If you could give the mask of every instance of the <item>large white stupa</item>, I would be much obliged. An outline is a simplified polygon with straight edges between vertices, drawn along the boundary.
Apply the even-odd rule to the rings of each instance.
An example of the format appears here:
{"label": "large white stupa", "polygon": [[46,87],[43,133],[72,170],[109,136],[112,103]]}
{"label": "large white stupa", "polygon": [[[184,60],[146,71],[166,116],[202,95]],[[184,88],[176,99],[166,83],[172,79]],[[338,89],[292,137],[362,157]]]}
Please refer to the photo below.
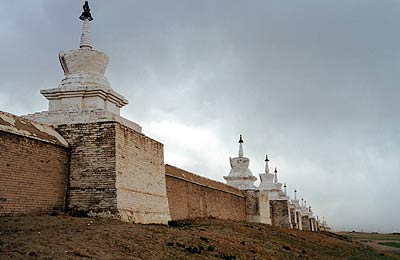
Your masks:
{"label": "large white stupa", "polygon": [[107,79],[104,75],[108,64],[109,59],[106,54],[93,48],[92,41],[90,35],[90,23],[93,19],[87,1],[84,6],[84,10],[82,14],[79,18],[83,21],[83,27],[79,47],[80,48],[65,52],[60,50],[59,57],[59,61],[65,76],[57,88],[46,89],[40,90],[41,94],[47,98],[49,102],[49,110],[25,116],[27,118],[36,121],[53,125],[100,122],[103,121],[116,121],[133,129],[138,132],[141,132],[141,127],[137,124],[126,119],[120,116],[120,108],[128,104],[128,101],[121,95],[112,89]]}

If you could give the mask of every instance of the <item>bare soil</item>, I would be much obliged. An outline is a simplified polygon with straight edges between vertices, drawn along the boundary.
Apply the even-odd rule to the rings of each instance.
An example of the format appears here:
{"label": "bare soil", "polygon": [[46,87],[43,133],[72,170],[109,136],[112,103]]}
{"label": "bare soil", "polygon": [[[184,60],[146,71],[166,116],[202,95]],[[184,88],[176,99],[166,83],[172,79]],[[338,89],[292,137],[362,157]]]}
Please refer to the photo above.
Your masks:
{"label": "bare soil", "polygon": [[350,237],[329,233],[318,233],[272,227],[267,225],[211,219],[175,222],[173,226],[131,224],[113,220],[89,218],[79,218],[67,216],[41,216],[37,217],[0,217],[0,259],[223,259],[227,260],[242,259],[350,259],[376,260],[383,259],[400,259],[400,256],[379,252],[358,242],[353,242]]}

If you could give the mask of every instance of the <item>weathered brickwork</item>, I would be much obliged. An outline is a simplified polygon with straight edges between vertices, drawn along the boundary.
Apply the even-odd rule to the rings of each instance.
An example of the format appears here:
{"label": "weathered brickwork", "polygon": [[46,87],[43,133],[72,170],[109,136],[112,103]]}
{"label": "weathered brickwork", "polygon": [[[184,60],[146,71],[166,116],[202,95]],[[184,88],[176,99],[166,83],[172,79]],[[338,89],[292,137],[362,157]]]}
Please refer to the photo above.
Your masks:
{"label": "weathered brickwork", "polygon": [[301,216],[302,226],[302,230],[309,231],[311,231],[310,225],[309,218],[306,214],[305,216]]}
{"label": "weathered brickwork", "polygon": [[146,136],[116,122],[116,172],[117,206],[120,217],[126,221],[141,223],[159,223],[166,224],[170,219],[166,189],[164,159],[163,148],[162,144]]}
{"label": "weathered brickwork", "polygon": [[287,200],[270,200],[270,208],[272,225],[282,227],[289,228],[291,227],[290,223],[290,219],[289,204]]}
{"label": "weathered brickwork", "polygon": [[252,190],[244,190],[246,201],[246,221],[251,222],[262,223],[267,224],[271,224],[269,205],[268,193],[266,191]]}
{"label": "weathered brickwork", "polygon": [[46,214],[58,210],[64,210],[67,184],[68,168],[68,148],[50,143],[11,133],[0,131],[0,216],[32,214]]}
{"label": "weathered brickwork", "polygon": [[291,224],[293,228],[298,228],[298,226],[296,222],[296,216],[295,209],[294,205],[290,207],[290,218]]}
{"label": "weathered brickwork", "polygon": [[171,217],[174,220],[212,217],[224,219],[229,219],[239,221],[245,221],[246,217],[245,198],[241,191],[237,189],[183,170],[166,164],[166,176],[167,192]]}
{"label": "weathered brickwork", "polygon": [[296,210],[295,214],[296,212],[297,227],[298,229],[302,230],[302,222],[300,212]]}
{"label": "weathered brickwork", "polygon": [[116,167],[115,130],[115,123],[109,122],[67,125],[60,125],[57,129],[65,139],[69,142],[71,147],[70,160],[70,170],[69,183],[67,197],[67,207],[69,211],[73,213],[86,214],[90,212],[104,212],[117,213],[117,194],[115,186],[116,176]]}

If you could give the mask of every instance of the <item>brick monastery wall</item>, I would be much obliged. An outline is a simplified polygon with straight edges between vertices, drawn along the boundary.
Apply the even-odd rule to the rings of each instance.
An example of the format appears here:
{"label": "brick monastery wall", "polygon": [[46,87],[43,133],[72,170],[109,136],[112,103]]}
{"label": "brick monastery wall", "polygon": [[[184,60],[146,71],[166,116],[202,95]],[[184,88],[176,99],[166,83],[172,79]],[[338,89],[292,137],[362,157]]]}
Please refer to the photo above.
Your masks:
{"label": "brick monastery wall", "polygon": [[301,216],[302,226],[302,230],[309,231],[311,231],[310,226],[309,218],[306,214],[305,216]]}
{"label": "brick monastery wall", "polygon": [[289,228],[291,227],[290,222],[289,204],[287,200],[270,200],[270,208],[272,225],[282,227]]}
{"label": "brick monastery wall", "polygon": [[115,157],[115,125],[111,122],[100,122],[98,123],[79,124],[67,125],[61,125],[56,128],[60,133],[70,144],[71,149],[70,156],[70,174],[68,191],[67,196],[67,209],[73,213],[80,214],[85,214],[91,212],[104,212],[117,213],[117,195],[115,185],[116,178],[115,173],[116,164]]}
{"label": "brick monastery wall", "polygon": [[11,133],[0,131],[0,216],[32,214],[46,214],[58,210],[64,210],[67,185],[68,171],[68,148],[39,140]]}
{"label": "brick monastery wall", "polygon": [[269,206],[268,191],[250,190],[243,190],[246,198],[246,221],[251,222],[269,224],[271,224],[270,211]]}
{"label": "brick monastery wall", "polygon": [[300,212],[296,210],[295,212],[296,214],[296,218],[298,227],[297,228],[301,230],[302,230],[302,223],[301,216]]}
{"label": "brick monastery wall", "polygon": [[240,190],[222,183],[211,180],[200,176],[169,165],[165,165],[166,173],[167,192],[171,217],[174,220],[212,217],[224,219],[229,219],[239,221],[246,221],[246,204],[244,195]]}
{"label": "brick monastery wall", "polygon": [[290,209],[290,218],[291,224],[293,228],[299,228],[297,227],[296,218],[295,207],[293,206],[291,206]]}
{"label": "brick monastery wall", "polygon": [[164,161],[163,144],[118,123],[116,123],[116,178],[117,200],[117,207],[121,218],[126,221],[141,223],[161,223],[166,224],[170,219],[166,186]]}

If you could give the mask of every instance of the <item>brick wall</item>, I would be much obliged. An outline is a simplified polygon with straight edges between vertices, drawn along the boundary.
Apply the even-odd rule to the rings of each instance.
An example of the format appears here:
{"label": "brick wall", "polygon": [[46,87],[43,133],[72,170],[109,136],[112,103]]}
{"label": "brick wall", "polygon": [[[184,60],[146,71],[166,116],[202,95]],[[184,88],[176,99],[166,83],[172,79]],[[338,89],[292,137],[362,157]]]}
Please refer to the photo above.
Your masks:
{"label": "brick wall", "polygon": [[302,225],[301,214],[296,208],[295,215],[296,213],[297,228],[301,230],[302,230]]}
{"label": "brick wall", "polygon": [[287,200],[270,200],[270,208],[272,225],[275,226],[290,228],[291,227],[290,222],[289,204]]}
{"label": "brick wall", "polygon": [[65,139],[69,142],[71,147],[70,160],[70,174],[68,191],[67,196],[67,207],[70,212],[80,214],[86,214],[90,212],[104,212],[117,213],[117,194],[115,186],[116,177],[115,172],[116,165],[115,154],[115,123],[109,122],[100,122],[98,123],[79,124],[67,125],[60,125],[57,129]]}
{"label": "brick wall", "polygon": [[305,216],[301,216],[302,226],[302,230],[309,231],[311,230],[310,227],[309,217],[306,214]]}
{"label": "brick wall", "polygon": [[291,224],[293,228],[298,228],[297,225],[296,220],[296,216],[295,207],[294,205],[290,207],[290,216]]}
{"label": "brick wall", "polygon": [[159,223],[166,224],[170,219],[166,186],[163,148],[162,144],[146,136],[116,122],[116,172],[117,206],[120,217],[126,221],[141,223]]}
{"label": "brick wall", "polygon": [[245,194],[246,202],[246,221],[250,222],[269,224],[273,224],[271,222],[269,204],[268,193],[267,191],[251,190],[244,190],[243,193]]}
{"label": "brick wall", "polygon": [[0,216],[31,214],[44,214],[49,213],[55,210],[64,210],[68,173],[68,149],[65,147],[11,133],[0,131]]}
{"label": "brick wall", "polygon": [[171,217],[173,220],[201,218],[211,217],[241,221],[246,221],[245,199],[242,193],[237,189],[183,170],[172,166],[166,165],[166,176],[167,192]]}

